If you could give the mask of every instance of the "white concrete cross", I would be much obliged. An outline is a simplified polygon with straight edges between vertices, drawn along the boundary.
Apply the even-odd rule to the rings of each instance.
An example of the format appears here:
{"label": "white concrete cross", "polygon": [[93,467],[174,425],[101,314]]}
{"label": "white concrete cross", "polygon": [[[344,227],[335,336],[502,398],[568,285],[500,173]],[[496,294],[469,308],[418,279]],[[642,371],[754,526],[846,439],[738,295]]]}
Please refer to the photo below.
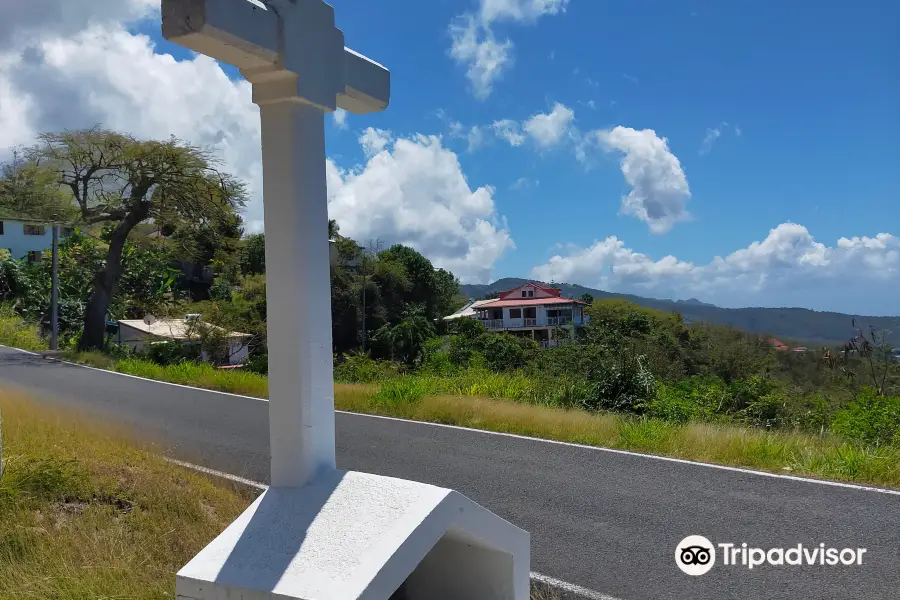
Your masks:
{"label": "white concrete cross", "polygon": [[340,107],[352,113],[367,113],[386,109],[390,94],[390,73],[384,67],[345,47],[343,33],[335,27],[333,8],[321,0],[282,0],[265,4],[256,0],[162,0],[162,33],[166,39],[236,67],[253,86],[253,102],[261,107],[267,276],[271,474],[272,486],[301,487],[322,470],[335,469],[334,413],[327,200],[325,165],[324,114]]}
{"label": "white concrete cross", "polygon": [[253,102],[260,106],[264,187],[269,365],[269,408],[272,487],[177,573],[177,600],[275,600],[389,600],[401,586],[407,600],[527,600],[529,593],[530,535],[454,491],[416,482],[336,469],[324,115],[338,107],[358,114],[385,109],[390,96],[390,74],[385,68],[344,47],[342,31],[335,29],[333,8],[319,0],[273,0],[162,0],[163,34],[169,40],[235,66],[253,85]]}

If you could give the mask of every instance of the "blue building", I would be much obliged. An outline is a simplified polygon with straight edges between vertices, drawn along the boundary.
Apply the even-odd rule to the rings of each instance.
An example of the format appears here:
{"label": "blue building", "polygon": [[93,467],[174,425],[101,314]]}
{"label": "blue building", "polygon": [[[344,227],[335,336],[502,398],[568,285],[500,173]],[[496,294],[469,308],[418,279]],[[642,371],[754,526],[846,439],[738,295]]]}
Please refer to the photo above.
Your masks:
{"label": "blue building", "polygon": [[[43,253],[51,248],[52,242],[52,226],[44,222],[25,219],[5,218],[0,218],[0,249],[7,249],[14,259],[26,258],[32,262],[38,262],[42,259]],[[60,235],[66,235],[71,231],[67,228],[61,228]]]}

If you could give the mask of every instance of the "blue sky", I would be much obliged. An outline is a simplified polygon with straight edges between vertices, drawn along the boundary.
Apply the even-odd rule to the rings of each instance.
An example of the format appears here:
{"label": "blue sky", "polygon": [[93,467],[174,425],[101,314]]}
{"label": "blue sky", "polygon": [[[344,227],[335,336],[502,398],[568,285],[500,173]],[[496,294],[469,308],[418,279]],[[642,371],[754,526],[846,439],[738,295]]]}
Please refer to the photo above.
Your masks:
{"label": "blue sky", "polygon": [[[484,282],[506,276],[533,276],[658,297],[697,298],[727,306],[784,305],[886,314],[900,312],[900,216],[900,108],[900,43],[892,29],[900,20],[900,6],[885,2],[683,2],[604,0],[463,0],[362,2],[332,1],[347,44],[392,69],[392,100],[385,113],[328,120],[330,210],[347,234],[412,244],[466,281]],[[153,0],[126,0],[103,13],[97,2],[73,0],[90,6],[82,23],[53,24],[53,11],[11,17],[23,22],[32,17],[48,79],[61,86],[64,55],[83,44],[119,49],[154,84],[147,94],[156,105],[189,106],[190,118],[173,124],[172,110],[158,114],[122,84],[121,66],[80,67],[94,84],[91,94],[75,90],[84,114],[146,135],[174,134],[220,147],[226,163],[258,188],[258,140],[252,104],[240,110],[223,102],[246,106],[249,89],[232,67],[222,66],[230,81],[218,78],[216,67],[161,39]],[[10,89],[32,99],[20,109],[28,117],[42,98],[34,65],[26,86],[24,75],[6,66]],[[86,115],[48,121],[45,112],[28,120],[34,129],[86,121]],[[258,228],[261,205],[254,199],[247,220]],[[4,61],[0,55],[0,108],[3,102]]]}
{"label": "blue sky", "polygon": [[[560,101],[575,110],[578,123],[585,129],[620,125],[652,129],[665,138],[684,168],[693,193],[688,207],[695,219],[661,236],[651,235],[643,223],[618,214],[620,196],[628,190],[613,156],[588,172],[563,150],[540,155],[498,145],[466,155],[464,141],[455,144],[472,185],[492,184],[498,188],[495,199],[517,241],[517,248],[497,263],[497,275],[523,275],[560,241],[584,245],[611,234],[627,240],[631,247],[654,256],[673,254],[684,260],[703,261],[747,245],[784,221],[800,222],[820,239],[869,234],[890,223],[900,224],[900,155],[896,150],[900,129],[900,47],[890,28],[900,21],[899,5],[883,3],[793,2],[718,3],[570,1],[564,14],[543,17],[533,25],[510,24],[500,30],[515,41],[516,63],[484,102],[467,93],[463,69],[447,58],[446,23],[468,6],[458,2],[393,2],[392,9],[337,0],[334,4],[348,43],[392,68],[394,87],[392,106],[384,114],[350,119],[352,127],[373,126],[399,131],[430,131],[441,127],[431,114],[440,108],[463,123],[478,124],[505,118],[523,119]],[[351,132],[332,132],[331,151],[351,155],[359,148]],[[704,156],[699,153],[708,130],[726,122],[741,129],[740,138],[728,127]],[[539,188],[522,194],[508,188],[523,175],[539,179]],[[593,100],[596,110],[581,105]]]}

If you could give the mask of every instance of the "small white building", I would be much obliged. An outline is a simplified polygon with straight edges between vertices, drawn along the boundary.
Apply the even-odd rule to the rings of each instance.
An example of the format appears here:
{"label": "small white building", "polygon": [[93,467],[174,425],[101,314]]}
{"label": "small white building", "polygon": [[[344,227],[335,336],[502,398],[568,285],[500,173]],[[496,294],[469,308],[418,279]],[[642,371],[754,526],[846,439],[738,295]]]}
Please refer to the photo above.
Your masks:
{"label": "small white building", "polygon": [[[160,319],[149,322],[142,320],[117,320],[118,327],[117,342],[135,352],[144,352],[153,342],[174,341],[187,345],[200,343],[202,331],[210,329],[226,331],[220,327],[200,321],[197,315],[186,315],[185,319]],[[249,341],[252,335],[231,331],[227,336],[229,351],[229,365],[243,364],[247,361],[249,353]],[[205,351],[200,356],[205,361],[209,362],[210,358]]]}
{"label": "small white building", "polygon": [[[52,225],[41,221],[17,218],[6,218],[0,217],[0,249],[5,249],[9,251],[13,259],[27,258],[31,262],[40,262],[43,256],[43,252],[51,249],[52,241]],[[72,232],[72,227],[60,227],[60,238],[64,237]]]}
{"label": "small white building", "polygon": [[579,300],[561,297],[560,291],[540,284],[530,282],[516,288],[500,293],[499,298],[472,302],[444,320],[452,320],[467,316],[478,319],[488,330],[503,331],[532,338],[546,347],[555,346],[559,341],[555,333],[558,328],[570,329],[570,336],[574,334],[574,328],[580,328],[589,322],[589,317],[585,315],[583,310],[585,303]]}

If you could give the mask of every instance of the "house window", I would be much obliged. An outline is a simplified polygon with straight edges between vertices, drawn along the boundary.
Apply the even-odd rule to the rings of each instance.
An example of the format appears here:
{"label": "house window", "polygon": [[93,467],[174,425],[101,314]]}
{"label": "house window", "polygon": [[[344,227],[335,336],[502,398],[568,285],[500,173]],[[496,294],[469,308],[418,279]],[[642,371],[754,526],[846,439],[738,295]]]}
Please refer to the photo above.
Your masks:
{"label": "house window", "polygon": [[33,236],[41,236],[45,235],[45,226],[43,225],[25,224],[23,227],[23,231],[24,235]]}
{"label": "house window", "polygon": [[530,298],[534,297],[534,292],[533,290],[529,290],[527,293],[528,293],[528,297]]}
{"label": "house window", "polygon": [[73,227],[64,227],[62,228],[61,229],[61,233],[60,233],[62,237],[66,237],[71,235],[75,232]]}
{"label": "house window", "polygon": [[43,255],[42,251],[29,251],[27,257],[28,263],[38,263],[42,261]]}
{"label": "house window", "polygon": [[524,289],[521,293],[521,294],[523,298],[527,297],[527,293]]}
{"label": "house window", "polygon": [[522,318],[522,311],[519,307],[515,309],[510,309],[509,313],[510,315],[510,319],[518,319]]}
{"label": "house window", "polygon": [[2,221],[0,221],[0,235],[2,235],[4,234],[3,225],[4,225]]}

